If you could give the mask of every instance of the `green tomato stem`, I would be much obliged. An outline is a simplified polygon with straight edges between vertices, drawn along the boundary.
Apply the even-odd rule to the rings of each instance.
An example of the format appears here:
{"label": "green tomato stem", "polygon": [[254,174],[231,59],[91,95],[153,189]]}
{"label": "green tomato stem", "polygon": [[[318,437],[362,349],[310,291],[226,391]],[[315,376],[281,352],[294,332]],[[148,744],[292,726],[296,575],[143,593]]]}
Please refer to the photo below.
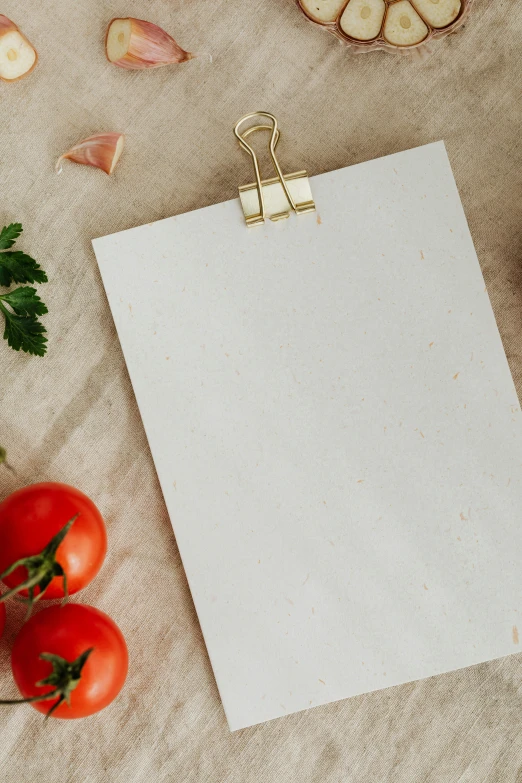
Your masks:
{"label": "green tomato stem", "polygon": [[[0,604],[24,590],[29,592],[29,597],[25,600],[29,605],[28,617],[30,616],[34,603],[41,600],[51,581],[57,576],[61,576],[63,580],[64,597],[68,599],[68,585],[66,573],[61,565],[56,561],[56,552],[79,515],[78,514],[71,518],[66,524],[51,540],[47,546],[39,554],[17,560],[6,569],[0,576],[0,580],[3,580],[19,567],[25,568],[27,573],[26,579],[0,596]],[[39,592],[35,596],[35,590],[38,586]]]}

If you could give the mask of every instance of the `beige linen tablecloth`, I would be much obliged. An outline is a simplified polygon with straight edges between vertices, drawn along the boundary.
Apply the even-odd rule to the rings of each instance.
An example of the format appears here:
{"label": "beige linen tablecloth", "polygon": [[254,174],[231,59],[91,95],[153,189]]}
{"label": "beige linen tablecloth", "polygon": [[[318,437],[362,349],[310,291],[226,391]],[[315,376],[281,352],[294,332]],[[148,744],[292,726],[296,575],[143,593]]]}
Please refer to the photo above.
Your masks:
{"label": "beige linen tablecloth", "polygon": [[[444,138],[516,382],[522,374],[522,146],[521,142],[522,6],[514,0],[479,0],[465,29],[436,45],[432,57],[423,63],[380,53],[352,57],[336,40],[305,21],[291,0],[190,0],[4,1],[0,10],[17,21],[40,52],[39,68],[24,82],[0,85],[1,192],[0,223],[24,222],[22,248],[38,258],[51,280],[40,290],[48,306],[49,353],[44,359],[15,354],[0,340],[1,384],[0,439],[18,473],[0,472],[1,496],[27,483],[55,479],[79,486],[97,502],[109,526],[109,553],[101,575],[79,598],[110,613],[122,628],[129,643],[131,668],[124,692],[104,713],[81,722],[47,722],[28,706],[0,710],[0,781],[23,783],[135,783],[143,781],[193,783],[421,783],[512,783],[522,780],[522,656],[516,655],[462,671],[352,699],[232,734],[228,729],[90,243],[92,238],[234,197],[237,185],[251,180],[250,163],[231,135],[234,122],[247,111],[264,108],[278,115],[283,133],[279,156],[288,172],[305,166],[312,175]],[[203,60],[147,73],[130,73],[107,65],[103,51],[104,28],[112,15],[147,18],[169,29],[186,49],[214,53],[213,66]],[[52,172],[56,157],[78,139],[108,129],[127,133],[127,146],[113,179],[96,170],[66,164],[61,177]],[[14,697],[7,650],[23,618],[18,607],[11,606],[7,632],[0,644],[0,693]]]}

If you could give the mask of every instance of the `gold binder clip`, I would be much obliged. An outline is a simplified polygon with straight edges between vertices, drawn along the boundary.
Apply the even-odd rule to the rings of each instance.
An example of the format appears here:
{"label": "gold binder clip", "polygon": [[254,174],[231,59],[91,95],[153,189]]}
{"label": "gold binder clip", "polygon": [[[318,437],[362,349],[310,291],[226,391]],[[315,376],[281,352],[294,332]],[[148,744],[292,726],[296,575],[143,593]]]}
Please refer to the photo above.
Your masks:
{"label": "gold binder clip", "polygon": [[[255,182],[239,187],[239,194],[247,225],[252,226],[264,223],[266,217],[273,221],[288,218],[292,209],[297,215],[315,211],[315,206],[306,170],[286,175],[282,173],[275,151],[280,138],[280,133],[275,115],[265,112],[254,112],[245,116],[235,125],[234,132],[241,147],[252,157],[256,180]],[[278,177],[265,180],[261,180],[258,158],[255,152],[245,139],[259,129],[272,131],[269,146],[270,154]],[[240,127],[252,117],[265,117],[272,121],[272,125],[261,124],[251,127],[240,134]]]}

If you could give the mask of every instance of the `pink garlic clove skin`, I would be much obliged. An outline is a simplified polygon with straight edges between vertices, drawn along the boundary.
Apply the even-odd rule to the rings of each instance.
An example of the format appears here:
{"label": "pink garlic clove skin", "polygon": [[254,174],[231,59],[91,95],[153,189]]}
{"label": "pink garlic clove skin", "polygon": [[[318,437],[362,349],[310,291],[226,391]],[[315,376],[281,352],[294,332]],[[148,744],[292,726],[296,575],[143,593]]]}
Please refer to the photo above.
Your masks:
{"label": "pink garlic clove skin", "polygon": [[37,52],[15,24],[4,15],[0,14],[0,80],[7,82],[13,82],[23,78],[30,74],[36,66],[38,59]]}
{"label": "pink garlic clove skin", "polygon": [[0,36],[5,34],[7,32],[14,30],[18,30],[17,26],[7,17],[4,15],[0,14]]}
{"label": "pink garlic clove skin", "polygon": [[99,168],[109,175],[113,173],[115,167],[118,162],[123,150],[124,142],[124,135],[117,133],[106,133],[87,138],[73,147],[59,158],[56,165],[56,169],[60,174],[62,170],[62,160],[67,159],[79,164]]}
{"label": "pink garlic clove skin", "polygon": [[136,70],[155,68],[177,63],[181,63],[193,59],[194,55],[183,50],[169,34],[157,25],[149,22],[132,18],[116,18],[109,23],[106,39],[106,56],[111,63],[125,69]]}

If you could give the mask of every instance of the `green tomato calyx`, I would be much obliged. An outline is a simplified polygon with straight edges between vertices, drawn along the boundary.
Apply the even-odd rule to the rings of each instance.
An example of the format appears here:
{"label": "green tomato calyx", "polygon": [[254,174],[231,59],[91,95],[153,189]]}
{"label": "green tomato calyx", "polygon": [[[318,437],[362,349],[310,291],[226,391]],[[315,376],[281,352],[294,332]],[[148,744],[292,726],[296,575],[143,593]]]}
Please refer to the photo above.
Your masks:
{"label": "green tomato calyx", "polygon": [[[68,597],[67,575],[64,569],[56,559],[57,550],[79,515],[77,514],[56,534],[45,548],[39,554],[19,559],[7,568],[0,576],[1,581],[18,568],[23,566],[27,573],[26,579],[0,596],[0,604],[24,590],[28,590],[28,598],[24,599],[29,605],[29,616],[35,602],[43,598],[44,594],[52,580],[57,576],[63,578],[63,588],[65,597]],[[38,587],[38,593],[35,592]]]}

